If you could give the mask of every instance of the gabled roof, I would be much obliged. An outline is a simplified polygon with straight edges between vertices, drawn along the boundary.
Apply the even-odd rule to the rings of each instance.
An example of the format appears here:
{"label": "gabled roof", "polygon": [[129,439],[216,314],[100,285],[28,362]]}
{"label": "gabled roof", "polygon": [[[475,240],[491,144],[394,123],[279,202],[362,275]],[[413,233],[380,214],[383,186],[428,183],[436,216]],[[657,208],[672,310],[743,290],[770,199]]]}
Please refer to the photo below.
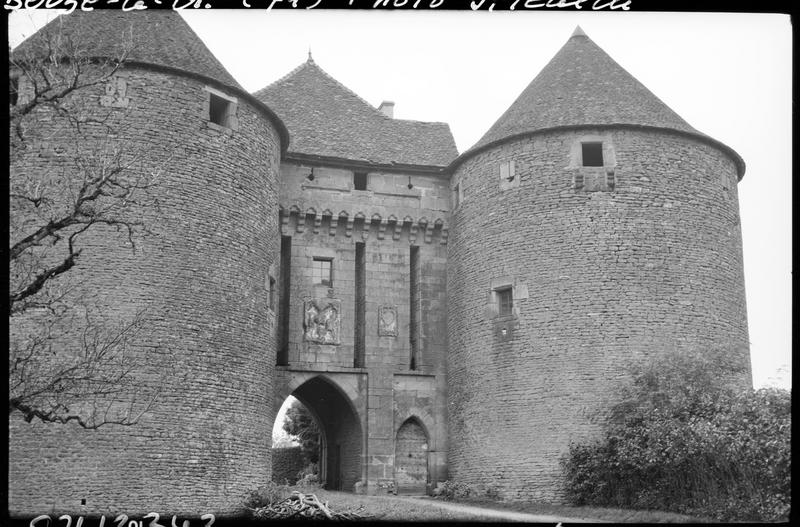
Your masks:
{"label": "gabled roof", "polygon": [[617,125],[666,129],[694,136],[721,148],[732,156],[738,167],[740,178],[744,171],[744,162],[732,149],[696,130],[616,62],[577,27],[572,36],[483,137],[471,148],[460,156],[456,163],[489,146],[515,136],[552,129],[586,126],[598,126]]}
{"label": "gabled roof", "polygon": [[13,52],[14,56],[36,53],[46,41],[45,34],[51,34],[70,46],[77,46],[75,52],[78,56],[115,58],[120,56],[124,48],[129,48],[128,61],[168,67],[214,79],[227,86],[242,89],[238,83],[217,59],[176,11],[151,9],[128,12],[117,10],[95,10],[88,12],[77,10],[70,14],[57,17],[18,46]]}
{"label": "gabled roof", "polygon": [[386,116],[325,72],[309,56],[308,60],[279,80],[255,93],[255,97],[271,107],[287,125],[291,135],[288,153],[318,156],[385,165],[404,165],[446,167],[458,154],[449,126],[445,123],[428,122],[394,119]]}

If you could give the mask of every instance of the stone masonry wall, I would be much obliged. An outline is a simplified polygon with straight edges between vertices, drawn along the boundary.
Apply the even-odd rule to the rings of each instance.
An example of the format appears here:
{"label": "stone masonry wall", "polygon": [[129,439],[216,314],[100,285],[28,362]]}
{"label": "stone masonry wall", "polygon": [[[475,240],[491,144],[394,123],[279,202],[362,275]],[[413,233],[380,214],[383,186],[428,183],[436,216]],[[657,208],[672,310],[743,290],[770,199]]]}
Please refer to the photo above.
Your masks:
{"label": "stone masonry wall", "polygon": [[[309,371],[366,373],[358,398],[366,398],[366,415],[359,416],[368,435],[366,452],[362,452],[362,459],[367,465],[367,492],[384,492],[393,488],[394,474],[393,464],[398,400],[405,419],[413,414],[424,420],[437,445],[446,445],[445,385],[446,323],[446,250],[449,191],[446,180],[439,175],[401,174],[370,171],[367,190],[353,189],[353,170],[320,166],[309,167],[287,162],[281,166],[282,235],[292,237],[288,371],[297,376]],[[316,299],[319,309],[328,304],[339,310],[337,343],[314,342],[305,336],[304,317],[308,299]],[[364,368],[354,368],[356,243],[364,243],[365,277],[365,353]],[[410,261],[412,244],[419,250],[419,351],[415,369],[411,370],[410,317]],[[314,257],[332,259],[333,287],[314,285]],[[443,450],[432,452],[434,476],[446,474]],[[424,380],[420,388],[414,380]]]}
{"label": "stone masonry wall", "polygon": [[[496,486],[504,499],[561,499],[560,459],[571,442],[596,436],[603,410],[610,404],[630,358],[681,349],[701,353],[711,348],[724,348],[748,370],[742,385],[749,385],[749,359],[736,172],[733,161],[716,148],[677,134],[619,129],[542,133],[503,144],[467,159],[452,176],[451,186],[460,184],[464,199],[453,212],[448,257],[448,352],[449,466],[451,479],[470,484]],[[580,141],[604,141],[604,168],[580,168]],[[515,305],[511,314],[499,316],[496,289],[512,287]],[[507,168],[501,183],[500,165],[512,161],[516,184],[509,184]]]}
{"label": "stone masonry wall", "polygon": [[[130,348],[153,367],[136,373],[143,384],[161,382],[164,369],[170,373],[155,405],[134,427],[108,426],[86,432],[73,424],[61,425],[23,422],[16,413],[9,417],[9,509],[12,514],[64,513],[141,515],[151,511],[197,516],[207,512],[226,514],[235,510],[244,491],[270,480],[271,470],[270,442],[274,362],[274,316],[268,306],[268,270],[279,252],[277,181],[280,151],[277,131],[261,112],[239,97],[235,131],[212,125],[207,118],[208,93],[202,80],[129,67],[118,74],[127,81],[128,108],[119,108],[114,118],[126,125],[116,139],[103,134],[82,145],[109,143],[144,155],[132,170],[161,171],[149,197],[159,206],[138,211],[134,216],[144,220],[154,233],[138,240],[134,253],[123,236],[107,228],[84,240],[84,251],[69,276],[107,327],[125,321],[144,307],[148,322]],[[51,133],[54,120],[40,122],[32,149],[12,167],[12,178],[28,170],[69,168],[73,137]],[[98,105],[105,88],[99,85],[76,102],[90,113],[108,109]],[[63,352],[74,351],[75,342],[59,342]],[[215,85],[229,96],[237,95]]]}

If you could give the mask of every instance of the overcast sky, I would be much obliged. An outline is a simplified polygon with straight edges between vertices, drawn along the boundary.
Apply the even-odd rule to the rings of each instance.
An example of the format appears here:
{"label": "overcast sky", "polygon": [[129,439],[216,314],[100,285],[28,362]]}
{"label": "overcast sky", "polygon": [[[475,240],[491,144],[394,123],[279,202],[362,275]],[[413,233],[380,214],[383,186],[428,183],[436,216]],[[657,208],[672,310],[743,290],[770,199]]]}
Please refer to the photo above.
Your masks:
{"label": "overcast sky", "polygon": [[[743,157],[748,167],[739,189],[744,248],[745,277],[754,384],[757,388],[769,384],[788,388],[791,383],[791,29],[789,15],[765,14],[623,13],[533,11],[497,12],[321,11],[279,10],[182,11],[182,16],[245,89],[252,92],[272,83],[305,61],[310,48],[317,65],[376,107],[384,100],[395,101],[395,118],[448,122],[461,153],[479,139],[569,38],[578,23],[590,38],[695,128],[729,145]],[[9,17],[9,39],[13,47],[54,13],[17,13]]]}

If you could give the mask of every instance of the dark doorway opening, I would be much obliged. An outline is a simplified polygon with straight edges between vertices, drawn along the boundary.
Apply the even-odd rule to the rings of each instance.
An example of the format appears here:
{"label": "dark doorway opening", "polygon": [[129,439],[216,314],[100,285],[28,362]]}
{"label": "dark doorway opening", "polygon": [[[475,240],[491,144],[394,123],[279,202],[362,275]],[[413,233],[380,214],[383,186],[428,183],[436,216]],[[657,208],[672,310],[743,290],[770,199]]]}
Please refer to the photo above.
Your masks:
{"label": "dark doorway opening", "polygon": [[357,413],[350,400],[334,382],[321,375],[306,381],[293,392],[292,396],[302,403],[314,417],[319,430],[318,478],[321,484],[327,489],[354,492],[355,484],[362,479],[362,427]]}

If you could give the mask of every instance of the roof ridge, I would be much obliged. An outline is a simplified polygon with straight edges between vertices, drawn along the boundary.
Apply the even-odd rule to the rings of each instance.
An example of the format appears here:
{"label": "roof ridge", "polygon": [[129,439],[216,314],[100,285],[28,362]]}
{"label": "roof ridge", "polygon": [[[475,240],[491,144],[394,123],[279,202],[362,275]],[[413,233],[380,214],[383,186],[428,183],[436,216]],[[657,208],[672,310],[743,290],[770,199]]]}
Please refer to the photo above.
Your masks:
{"label": "roof ridge", "polygon": [[346,86],[331,75],[315,62],[313,60],[307,63],[315,66],[323,74],[339,86],[348,92],[362,102],[371,109],[379,116],[386,119],[392,119],[384,114],[384,113],[377,108],[373,107],[369,102],[364,99],[354,91]]}
{"label": "roof ridge", "polygon": [[396,122],[400,122],[417,123],[421,124],[440,125],[449,125],[449,123],[442,121],[425,121],[414,119],[409,119],[389,118]]}
{"label": "roof ridge", "polygon": [[277,85],[294,75],[308,65],[310,61],[305,61],[281,77],[256,91],[252,94],[257,97],[264,92]]}
{"label": "roof ridge", "polygon": [[288,151],[299,154],[333,157],[375,164],[394,164],[446,166],[458,153],[448,124],[389,117],[322,68],[310,58],[273,83],[255,93],[258,98],[271,107],[287,122],[292,138]]}

